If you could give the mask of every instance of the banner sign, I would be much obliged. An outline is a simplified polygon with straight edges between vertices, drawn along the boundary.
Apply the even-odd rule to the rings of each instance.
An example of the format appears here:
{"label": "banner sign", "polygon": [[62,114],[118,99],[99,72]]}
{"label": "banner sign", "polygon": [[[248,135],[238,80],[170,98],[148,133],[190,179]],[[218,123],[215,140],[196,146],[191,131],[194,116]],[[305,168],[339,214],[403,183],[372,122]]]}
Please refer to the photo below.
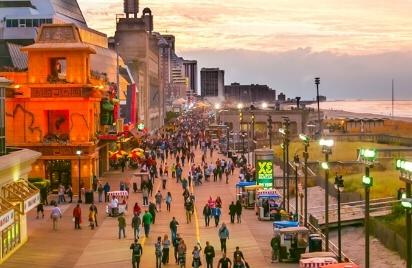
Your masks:
{"label": "banner sign", "polygon": [[36,194],[24,201],[24,212],[26,213],[37,206],[40,202],[40,193],[36,193]]}
{"label": "banner sign", "polygon": [[7,228],[9,226],[14,222],[14,213],[15,213],[13,209],[11,210],[10,210],[4,214],[0,216],[0,232]]}
{"label": "banner sign", "polygon": [[273,173],[273,165],[272,160],[257,160],[257,166],[256,164],[257,172],[257,185],[261,185],[264,189],[270,189],[274,186],[272,185]]}

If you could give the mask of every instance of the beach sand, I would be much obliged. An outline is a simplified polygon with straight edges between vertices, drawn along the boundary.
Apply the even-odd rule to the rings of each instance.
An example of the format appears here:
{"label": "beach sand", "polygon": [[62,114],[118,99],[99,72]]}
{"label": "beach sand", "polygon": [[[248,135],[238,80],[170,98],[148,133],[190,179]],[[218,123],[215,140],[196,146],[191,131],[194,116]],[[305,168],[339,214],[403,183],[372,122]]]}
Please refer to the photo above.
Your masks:
{"label": "beach sand", "polygon": [[392,119],[397,121],[412,122],[412,118],[406,117],[393,117],[376,114],[366,113],[357,113],[340,110],[321,110],[324,114],[326,119],[349,118],[363,118],[367,119],[371,118]]}

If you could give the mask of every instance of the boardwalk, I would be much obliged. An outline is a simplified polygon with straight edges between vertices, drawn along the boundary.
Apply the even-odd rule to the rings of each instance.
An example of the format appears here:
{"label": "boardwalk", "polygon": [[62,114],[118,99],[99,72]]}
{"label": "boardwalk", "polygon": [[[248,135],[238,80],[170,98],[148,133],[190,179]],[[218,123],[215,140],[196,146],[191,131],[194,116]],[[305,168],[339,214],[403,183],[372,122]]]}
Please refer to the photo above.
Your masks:
{"label": "boardwalk", "polygon": [[[30,240],[2,266],[6,268],[31,266],[40,267],[131,267],[131,254],[129,247],[132,242],[131,213],[127,213],[126,239],[119,240],[117,236],[117,219],[103,216],[103,204],[98,204],[100,212],[99,219],[101,223],[97,229],[92,231],[83,222],[83,229],[78,231],[74,229],[71,217],[73,205],[66,205],[62,206],[65,212],[58,231],[54,232],[51,229],[51,222],[47,217],[43,220],[36,220],[33,212],[28,216]],[[186,224],[183,207],[182,188],[172,179],[168,180],[167,190],[171,192],[173,197],[171,213],[164,211],[158,213],[150,235],[148,239],[142,238],[141,242],[144,246],[141,267],[148,268],[155,267],[154,244],[156,238],[165,234],[170,234],[168,226],[172,216],[176,216],[180,224],[178,231],[185,240],[188,246],[188,263],[187,267],[191,267],[191,251],[198,239],[204,247],[205,241],[210,241],[215,248],[217,257],[221,256],[217,230],[214,226],[204,227],[204,221],[202,215],[202,208],[209,196],[215,197],[219,195],[223,199],[222,222],[226,222],[230,231],[230,238],[228,242],[228,253],[230,257],[236,246],[240,247],[251,267],[298,267],[298,264],[270,264],[270,241],[272,234],[272,223],[258,221],[253,210],[244,210],[242,224],[229,224],[228,205],[235,200],[235,186],[238,176],[237,170],[228,184],[224,182],[206,182],[202,185],[193,189],[196,196],[196,209],[195,220],[190,224]],[[133,171],[120,172],[116,171],[108,173],[103,180],[108,180],[114,189],[118,188],[120,180],[130,177]],[[129,206],[133,206],[134,202],[141,204],[142,199],[141,194],[130,193]],[[88,205],[83,205],[83,220],[85,222]],[[169,267],[178,267],[171,256]],[[187,174],[188,165],[185,165],[183,175]],[[200,162],[200,152],[196,157],[196,163]],[[158,180],[155,185],[155,190],[160,188]],[[215,154],[214,159],[223,155]],[[167,192],[162,191],[164,197]],[[169,158],[169,167],[172,160]]]}

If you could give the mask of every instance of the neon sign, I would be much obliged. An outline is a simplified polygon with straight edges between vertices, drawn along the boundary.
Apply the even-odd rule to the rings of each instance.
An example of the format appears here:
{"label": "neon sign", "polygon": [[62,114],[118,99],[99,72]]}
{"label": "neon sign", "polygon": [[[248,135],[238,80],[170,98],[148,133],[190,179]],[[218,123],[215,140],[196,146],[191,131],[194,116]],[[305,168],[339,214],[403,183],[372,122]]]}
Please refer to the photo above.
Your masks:
{"label": "neon sign", "polygon": [[261,186],[265,189],[271,189],[273,186],[273,164],[271,160],[257,160],[257,184]]}

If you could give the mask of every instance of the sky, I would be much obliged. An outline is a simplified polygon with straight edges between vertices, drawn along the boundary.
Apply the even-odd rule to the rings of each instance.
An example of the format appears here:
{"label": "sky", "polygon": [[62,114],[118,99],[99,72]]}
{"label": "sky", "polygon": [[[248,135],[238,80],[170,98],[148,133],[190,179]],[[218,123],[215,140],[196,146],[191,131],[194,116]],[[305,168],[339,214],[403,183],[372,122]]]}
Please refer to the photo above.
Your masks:
{"label": "sky", "polygon": [[[313,99],[316,91],[312,79],[318,75],[321,79],[320,93],[331,99],[389,99],[391,95],[391,79],[395,79],[395,88],[397,99],[412,99],[412,19],[410,12],[412,8],[412,0],[288,0],[140,0],[140,11],[145,7],[150,7],[154,16],[154,27],[156,31],[175,35],[177,53],[189,59],[197,59],[200,67],[219,67],[225,70],[225,84],[236,82],[247,84],[267,84],[272,88],[286,93],[288,97],[302,96],[307,99]],[[115,16],[123,12],[123,0],[78,0],[89,26],[112,36],[115,30]]]}

